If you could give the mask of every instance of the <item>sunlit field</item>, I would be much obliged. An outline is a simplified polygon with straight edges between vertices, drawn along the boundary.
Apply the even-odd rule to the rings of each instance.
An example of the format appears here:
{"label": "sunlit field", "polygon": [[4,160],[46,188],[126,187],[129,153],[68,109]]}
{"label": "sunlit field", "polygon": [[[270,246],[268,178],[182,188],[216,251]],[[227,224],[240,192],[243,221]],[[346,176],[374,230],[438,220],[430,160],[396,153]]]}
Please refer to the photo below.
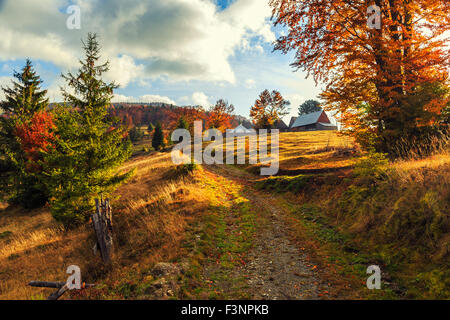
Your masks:
{"label": "sunlit field", "polygon": [[[144,148],[151,149],[150,140],[145,140],[135,146],[135,156],[123,166],[122,170],[137,169],[136,173],[130,181],[116,192],[114,202],[114,227],[117,237],[116,266],[113,271],[105,271],[101,265],[99,257],[94,257],[92,249],[94,244],[93,231],[90,225],[73,231],[66,232],[55,222],[47,208],[27,212],[20,208],[1,204],[0,211],[0,299],[44,299],[49,290],[28,287],[27,283],[33,280],[62,281],[66,278],[65,269],[72,264],[79,265],[84,272],[84,281],[106,281],[111,284],[122,277],[122,273],[128,268],[148,268],[160,261],[175,260],[183,255],[180,245],[186,235],[186,227],[198,220],[198,216],[211,205],[212,199],[222,195],[210,195],[203,185],[207,173],[199,172],[187,179],[170,173],[176,168],[172,163],[170,153],[144,152]],[[337,150],[350,148],[350,141],[332,132],[315,132],[313,133],[282,133],[280,139],[280,152],[281,168],[292,169],[321,168],[334,164],[333,155]],[[341,163],[347,165],[350,160],[347,156]],[[105,297],[114,297],[114,294],[106,293]]]}
{"label": "sunlit field", "polygon": [[297,174],[303,170],[306,172],[309,170],[332,169],[342,169],[346,168],[353,163],[353,157],[358,153],[357,149],[355,149],[351,138],[340,134],[334,131],[317,131],[315,132],[294,132],[280,133],[279,159],[281,172],[288,175]]}
{"label": "sunlit field", "polygon": [[[118,189],[113,200],[113,217],[116,250],[112,267],[104,267],[99,257],[93,255],[94,238],[91,225],[67,232],[53,220],[47,208],[31,211],[4,204],[0,206],[0,299],[45,299],[50,292],[46,289],[32,288],[26,285],[31,280],[64,281],[66,267],[74,263],[82,268],[83,281],[98,284],[96,289],[87,289],[76,295],[66,295],[65,299],[122,299],[247,298],[244,279],[228,285],[229,274],[221,269],[206,267],[219,258],[221,268],[231,270],[245,258],[245,252],[252,247],[256,230],[266,221],[250,205],[250,198],[243,193],[243,186],[251,187],[253,181],[265,181],[253,167],[245,166],[234,173],[237,180],[228,180],[201,166],[192,171],[172,164],[170,152],[152,152],[147,139],[135,146],[135,156],[122,166],[122,170],[136,169],[135,175],[124,185]],[[348,178],[353,166],[362,156],[350,139],[335,132],[301,132],[280,134],[280,171],[291,180],[300,175],[344,175]],[[385,198],[387,208],[380,221],[397,221],[387,203],[395,203],[399,215],[408,215],[402,204],[415,195],[423,198],[421,203],[431,206],[436,214],[445,214],[448,203],[442,202],[448,195],[450,156],[445,153],[415,161],[399,161],[389,165],[396,173],[391,175],[392,185],[412,190],[413,183],[430,189],[417,189],[415,193],[393,193]],[[321,193],[328,192],[329,198],[306,196],[300,191],[287,190],[292,195],[273,200],[273,205],[283,207],[282,198],[292,198],[292,206],[304,206],[306,202],[325,208],[333,208],[328,200],[342,192],[345,184],[338,187],[322,186]],[[160,280],[149,272],[157,262],[168,262],[187,266],[187,273],[168,280],[164,287],[167,292],[163,293],[155,289]],[[377,230],[382,227],[370,220],[372,215],[368,206],[368,217],[358,216],[352,221],[342,217],[340,230],[355,232],[367,232],[371,227]],[[448,231],[437,238],[433,255],[437,266],[448,260]],[[223,253],[219,252],[221,231],[228,235],[234,232],[238,235],[233,248],[223,243],[230,260],[223,260]],[[325,296],[337,299],[343,295],[362,298],[360,291],[349,292],[348,287],[335,285],[340,290]],[[318,249],[316,259],[330,265],[328,249]],[[421,237],[398,238],[398,243],[406,246],[409,241],[423,241]],[[289,220],[292,228],[300,233],[293,237],[301,237],[305,229],[297,229],[299,220]],[[418,266],[425,266],[427,261],[410,255]],[[204,284],[205,270],[214,282]],[[414,274],[414,265],[409,263],[406,274]],[[342,277],[347,277],[350,271],[343,267]],[[374,238],[368,242],[374,245],[379,234],[374,234]],[[241,222],[246,233],[239,229]],[[340,257],[336,248],[333,254]],[[448,223],[440,220],[439,225]],[[328,287],[325,292],[333,292]]]}

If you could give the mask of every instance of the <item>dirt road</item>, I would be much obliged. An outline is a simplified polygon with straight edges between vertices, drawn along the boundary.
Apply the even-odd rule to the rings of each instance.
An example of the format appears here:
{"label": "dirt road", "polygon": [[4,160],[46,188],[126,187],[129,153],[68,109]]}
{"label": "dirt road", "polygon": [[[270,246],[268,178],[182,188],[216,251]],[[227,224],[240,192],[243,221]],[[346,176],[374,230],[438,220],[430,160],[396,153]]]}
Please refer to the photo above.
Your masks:
{"label": "dirt road", "polygon": [[247,280],[249,293],[252,299],[283,300],[319,299],[319,292],[325,288],[319,276],[314,270],[314,266],[309,262],[308,258],[290,238],[287,226],[281,217],[285,214],[282,208],[277,206],[274,196],[257,192],[252,186],[251,180],[256,178],[236,168],[229,166],[209,166],[204,168],[227,179],[232,183],[245,184],[244,195],[258,212],[263,212],[266,222],[258,234],[254,246],[247,256],[248,263],[235,270],[235,276],[244,275]]}

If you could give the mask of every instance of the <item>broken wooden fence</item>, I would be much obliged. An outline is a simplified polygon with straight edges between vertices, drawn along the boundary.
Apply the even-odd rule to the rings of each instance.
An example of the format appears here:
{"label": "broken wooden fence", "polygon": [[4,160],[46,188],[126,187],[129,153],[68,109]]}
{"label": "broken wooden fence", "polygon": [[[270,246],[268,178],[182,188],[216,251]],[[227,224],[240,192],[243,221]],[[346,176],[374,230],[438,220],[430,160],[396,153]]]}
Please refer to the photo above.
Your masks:
{"label": "broken wooden fence", "polygon": [[[37,281],[33,281],[28,284],[28,285],[34,287],[39,287],[52,288],[59,289],[53,293],[49,296],[48,296],[47,300],[58,300],[63,294],[69,290],[69,289],[66,282],[53,282]],[[84,284],[83,282],[82,288],[90,288],[95,286],[95,284]]]}
{"label": "broken wooden fence", "polygon": [[107,264],[111,262],[113,248],[112,221],[112,212],[109,199],[103,200],[103,196],[100,200],[98,199],[95,200],[96,204],[96,212],[92,216],[92,221],[96,236],[97,242],[94,248],[94,255],[97,251],[97,249],[100,250],[101,256],[104,263]]}

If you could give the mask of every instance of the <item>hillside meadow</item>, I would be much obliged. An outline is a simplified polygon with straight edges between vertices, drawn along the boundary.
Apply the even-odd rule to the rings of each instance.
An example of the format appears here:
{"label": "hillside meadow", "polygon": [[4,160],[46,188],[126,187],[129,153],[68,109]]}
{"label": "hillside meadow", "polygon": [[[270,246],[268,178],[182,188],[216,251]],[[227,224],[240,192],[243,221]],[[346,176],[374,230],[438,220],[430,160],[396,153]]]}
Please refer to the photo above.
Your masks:
{"label": "hillside meadow", "polygon": [[[67,266],[74,264],[81,267],[84,282],[98,284],[95,288],[64,296],[68,299],[249,299],[256,297],[248,282],[248,275],[241,270],[254,259],[248,254],[257,244],[258,233],[268,225],[272,208],[276,209],[298,251],[307,254],[311,272],[318,272],[324,283],[317,284],[315,297],[326,299],[448,298],[449,228],[449,177],[450,155],[444,151],[426,159],[390,162],[362,154],[350,139],[333,132],[301,132],[280,134],[280,175],[268,178],[261,177],[256,166],[219,166],[173,165],[170,152],[152,152],[150,140],[144,140],[134,146],[134,156],[120,169],[126,171],[136,167],[136,174],[115,192],[113,203],[113,219],[115,252],[113,265],[106,267],[102,265],[100,257],[93,254],[94,238],[91,224],[66,232],[52,218],[48,208],[30,211],[4,204],[0,205],[0,299],[45,299],[50,290],[28,287],[27,283],[32,280],[65,281]],[[372,264],[380,265],[383,272],[383,290],[370,291],[365,287],[366,267]],[[180,267],[184,271],[171,277],[161,278],[152,272],[154,265],[164,261]],[[268,209],[261,199],[270,199]]]}

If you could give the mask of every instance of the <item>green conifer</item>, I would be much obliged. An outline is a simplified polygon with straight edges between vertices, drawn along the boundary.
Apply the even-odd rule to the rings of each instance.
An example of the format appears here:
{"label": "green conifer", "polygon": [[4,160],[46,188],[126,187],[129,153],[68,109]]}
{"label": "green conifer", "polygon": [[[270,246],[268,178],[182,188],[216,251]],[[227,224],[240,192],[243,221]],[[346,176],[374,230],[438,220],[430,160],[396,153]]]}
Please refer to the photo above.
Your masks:
{"label": "green conifer", "polygon": [[160,122],[157,122],[156,126],[154,130],[154,133],[152,141],[152,145],[155,150],[159,150],[165,146],[163,132],[162,127]]}
{"label": "green conifer", "polygon": [[122,183],[131,176],[132,172],[120,172],[119,168],[131,155],[131,143],[126,138],[126,129],[121,126],[114,125],[114,119],[108,116],[108,110],[114,89],[118,87],[113,83],[106,84],[102,79],[102,74],[109,70],[109,63],[99,64],[100,56],[100,47],[95,34],[89,34],[86,42],[83,42],[85,57],[77,74],[69,73],[63,77],[74,93],[62,90],[67,104],[58,107],[56,111],[57,119],[56,124],[59,138],[56,151],[47,154],[46,161],[46,172],[49,178],[48,183],[52,195],[51,210],[54,217],[68,227],[86,222],[92,212],[95,198],[109,195]]}
{"label": "green conifer", "polygon": [[15,81],[12,81],[12,87],[1,88],[5,96],[5,100],[0,102],[0,111],[4,112],[6,116],[0,117],[0,192],[3,198],[7,201],[21,205],[28,209],[36,208],[44,205],[48,200],[48,194],[39,172],[32,172],[27,169],[27,160],[19,139],[16,134],[16,128],[20,125],[27,123],[36,113],[44,110],[48,107],[49,101],[46,97],[47,90],[41,90],[42,81],[34,69],[31,61],[27,59],[26,63],[21,72],[14,72]]}
{"label": "green conifer", "polygon": [[189,125],[183,116],[181,116],[178,121],[177,128],[178,129],[184,129],[189,130]]}

